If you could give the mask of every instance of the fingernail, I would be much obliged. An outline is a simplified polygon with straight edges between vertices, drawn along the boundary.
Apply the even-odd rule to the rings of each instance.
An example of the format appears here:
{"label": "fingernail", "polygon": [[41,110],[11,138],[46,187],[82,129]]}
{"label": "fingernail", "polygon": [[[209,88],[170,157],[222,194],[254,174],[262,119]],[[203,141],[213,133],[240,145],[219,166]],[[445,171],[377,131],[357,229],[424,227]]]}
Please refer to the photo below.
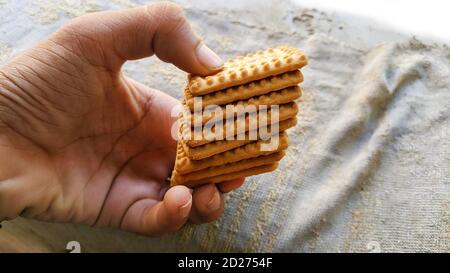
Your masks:
{"label": "fingernail", "polygon": [[185,203],[187,204],[185,204],[179,208],[179,211],[181,215],[183,218],[187,218],[190,212],[191,208],[192,199],[192,195],[190,195],[189,200]]}
{"label": "fingernail", "polygon": [[223,62],[220,57],[204,44],[203,44],[198,47],[197,52],[197,57],[200,63],[212,69],[217,69],[223,66]]}
{"label": "fingernail", "polygon": [[211,199],[207,204],[207,208],[211,211],[216,211],[220,209],[221,205],[220,196],[219,192],[216,191]]}

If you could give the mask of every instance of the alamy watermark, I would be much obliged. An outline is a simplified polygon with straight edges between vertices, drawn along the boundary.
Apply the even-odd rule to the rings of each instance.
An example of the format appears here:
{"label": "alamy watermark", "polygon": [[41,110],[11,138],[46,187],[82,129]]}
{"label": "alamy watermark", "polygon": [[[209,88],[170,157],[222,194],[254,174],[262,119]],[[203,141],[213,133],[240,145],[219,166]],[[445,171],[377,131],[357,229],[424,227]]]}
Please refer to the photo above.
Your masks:
{"label": "alamy watermark", "polygon": [[[261,151],[272,151],[277,149],[279,144],[279,114],[279,105],[255,105],[251,104],[247,105],[237,104],[226,105],[221,107],[213,104],[203,107],[201,97],[195,97],[193,111],[185,106],[178,106],[172,109],[172,117],[177,117],[183,115],[181,123],[174,124],[171,131],[173,139],[177,140],[181,137],[184,140],[205,141],[236,140],[251,140],[249,141],[261,140],[265,141],[261,145]],[[181,134],[179,134],[179,126],[181,126]]]}
{"label": "alamy watermark", "polygon": [[77,241],[72,241],[68,242],[66,246],[66,250],[70,253],[81,253],[81,244]]}

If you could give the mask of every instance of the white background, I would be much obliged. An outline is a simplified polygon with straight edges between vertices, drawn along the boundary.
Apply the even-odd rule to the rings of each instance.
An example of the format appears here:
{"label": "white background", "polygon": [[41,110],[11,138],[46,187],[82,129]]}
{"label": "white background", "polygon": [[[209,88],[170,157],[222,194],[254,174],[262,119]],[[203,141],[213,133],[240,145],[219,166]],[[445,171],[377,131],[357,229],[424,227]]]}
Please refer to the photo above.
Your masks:
{"label": "white background", "polygon": [[444,0],[294,0],[301,5],[308,7],[314,7],[323,9],[329,11],[345,12],[351,14],[370,18],[404,32],[424,37],[441,40],[445,42],[450,42],[450,1]]}

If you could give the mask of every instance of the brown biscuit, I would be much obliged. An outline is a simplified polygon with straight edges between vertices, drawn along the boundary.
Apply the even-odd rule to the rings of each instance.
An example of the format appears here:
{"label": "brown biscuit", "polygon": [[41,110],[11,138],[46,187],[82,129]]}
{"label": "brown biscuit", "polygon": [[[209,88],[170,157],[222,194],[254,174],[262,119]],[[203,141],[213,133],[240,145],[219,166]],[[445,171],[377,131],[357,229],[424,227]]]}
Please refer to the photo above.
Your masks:
{"label": "brown biscuit", "polygon": [[[197,130],[202,139],[194,139],[194,128],[188,127],[185,121],[186,119],[181,118],[180,121],[180,125],[183,138],[186,142],[189,147],[195,147],[203,145],[216,140],[214,132],[215,132],[215,127],[213,127],[207,132],[211,131],[213,132],[206,135],[203,134],[202,128],[199,130]],[[250,131],[250,119],[256,123],[256,129],[266,124],[272,124],[272,116],[270,108],[266,113],[266,123],[264,124],[263,123],[259,124],[260,117],[259,116],[259,112],[257,115],[253,116],[248,115],[244,116],[236,117],[233,122],[234,130],[234,135],[237,135],[238,131],[238,122],[242,127],[242,124],[245,128],[244,132]],[[298,105],[294,102],[290,102],[292,103],[284,104],[279,106],[279,111],[278,122],[279,122],[295,117],[298,111]],[[222,138],[225,139],[226,135],[227,122],[222,120],[223,130]],[[204,132],[206,134],[207,131]]]}
{"label": "brown biscuit", "polygon": [[[256,136],[256,139],[251,139],[252,135],[248,132],[244,135],[240,135],[236,136],[236,140],[221,140],[213,142],[200,146],[193,148],[188,146],[184,140],[180,140],[187,156],[192,159],[197,160],[203,159],[235,148],[255,141],[262,138],[262,133],[259,129]],[[296,125],[296,118],[292,118],[280,122],[277,131],[272,132],[272,126],[267,126],[267,132],[273,136],[274,135]]]}
{"label": "brown biscuit", "polygon": [[184,174],[180,174],[175,170],[172,175],[171,183],[176,185],[181,184],[185,184],[186,182],[204,179],[216,176],[230,173],[244,170],[263,165],[265,165],[277,162],[282,159],[285,154],[285,150],[267,155],[257,157],[223,165],[219,166],[212,167],[195,172],[183,175]]}
{"label": "brown biscuit", "polygon": [[[256,107],[265,105],[269,108],[273,105],[280,105],[288,103],[293,101],[301,96],[301,89],[299,86],[296,86],[268,93],[264,95],[253,97],[247,100],[239,101],[232,104],[235,106],[239,105],[245,107],[251,105]],[[215,117],[215,112],[202,111],[203,115],[202,114],[201,121],[203,125],[209,121],[214,122],[224,118],[223,116],[226,112],[226,106],[221,106],[222,115]],[[195,117],[196,113],[191,113],[191,126],[194,127],[195,123]],[[190,113],[188,108],[186,106],[185,112]]]}
{"label": "brown biscuit", "polygon": [[188,146],[184,141],[181,141],[184,149],[188,157],[195,160],[200,160],[214,155],[219,154],[224,152],[246,144],[256,140],[251,140],[245,139],[247,140],[226,140],[218,141],[206,144],[198,147],[192,148]]}
{"label": "brown biscuit", "polygon": [[225,62],[223,70],[214,75],[204,77],[191,75],[188,76],[188,84],[190,92],[194,96],[204,95],[216,91],[243,84],[272,76],[299,69],[308,63],[305,55],[298,49],[285,46],[275,47],[264,51],[260,51],[255,54],[249,54],[244,57],[239,57],[235,59]]}
{"label": "brown biscuit", "polygon": [[[187,182],[182,184],[188,187],[194,187],[209,183],[218,183],[244,177],[246,177],[273,171],[277,168],[279,163],[277,162],[271,164],[259,166],[248,169],[220,175],[203,179],[192,181]],[[170,184],[173,186],[175,184]]]}
{"label": "brown biscuit", "polygon": [[[294,86],[303,81],[303,76],[299,70],[297,70],[263,79],[243,85],[238,86],[215,92],[202,96],[202,107],[204,108],[209,105],[223,105],[242,100],[246,100],[252,97],[263,95],[267,93],[287,88],[287,87]],[[186,105],[191,109],[189,110],[194,111],[194,97],[189,90],[189,88],[185,88],[185,93]]]}
{"label": "brown biscuit", "polygon": [[201,160],[191,160],[186,154],[182,145],[181,141],[178,141],[175,169],[179,174],[186,174],[208,168],[251,158],[263,155],[266,155],[283,150],[288,147],[288,138],[286,132],[282,132],[280,136],[278,149],[274,151],[261,151],[261,145],[269,143],[269,141],[261,140],[247,144],[229,151]]}

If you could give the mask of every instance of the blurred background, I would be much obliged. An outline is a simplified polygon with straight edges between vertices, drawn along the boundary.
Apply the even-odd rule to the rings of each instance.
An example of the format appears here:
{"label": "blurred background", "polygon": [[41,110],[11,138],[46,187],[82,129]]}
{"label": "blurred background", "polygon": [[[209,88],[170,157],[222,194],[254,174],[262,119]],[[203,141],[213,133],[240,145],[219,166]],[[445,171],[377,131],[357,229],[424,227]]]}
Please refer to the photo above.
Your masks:
{"label": "blurred background", "polygon": [[[450,42],[450,32],[448,28],[450,24],[450,16],[448,16],[448,12],[450,5],[449,1],[433,0],[378,0],[365,0],[361,1],[355,0],[295,0],[298,4],[309,7],[313,7],[332,12],[346,13],[348,15],[356,15],[374,20],[388,27],[424,38],[435,39]],[[353,24],[359,24],[356,20]]]}
{"label": "blurred background", "polygon": [[[303,96],[299,99],[298,125],[289,131],[291,143],[285,158],[276,172],[248,178],[241,189],[227,195],[225,214],[216,222],[202,226],[188,225],[176,234],[159,238],[148,238],[114,230],[98,229],[79,225],[46,223],[20,218],[0,224],[0,251],[65,252],[68,242],[79,241],[82,252],[122,251],[179,252],[187,251],[218,252],[449,252],[450,173],[450,98],[449,1],[388,0],[297,0],[287,1],[265,0],[238,0],[220,1],[198,0],[175,0],[184,8],[193,28],[204,38],[205,43],[225,59],[285,43],[303,49],[310,62],[304,70]],[[156,1],[128,0],[0,0],[0,65],[49,35],[70,19],[91,12],[129,8]],[[181,98],[187,74],[153,57],[125,64],[124,73],[149,86],[160,89],[177,98]]]}

